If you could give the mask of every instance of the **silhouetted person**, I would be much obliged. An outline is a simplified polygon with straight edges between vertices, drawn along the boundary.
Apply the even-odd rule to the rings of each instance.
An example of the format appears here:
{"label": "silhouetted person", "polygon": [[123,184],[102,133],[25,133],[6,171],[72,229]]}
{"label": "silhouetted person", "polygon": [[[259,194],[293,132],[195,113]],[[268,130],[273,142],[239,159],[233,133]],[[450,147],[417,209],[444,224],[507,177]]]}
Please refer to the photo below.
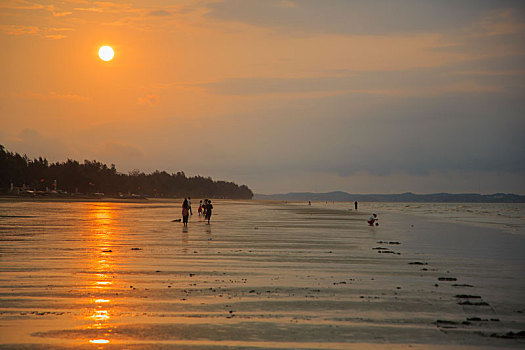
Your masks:
{"label": "silhouetted person", "polygon": [[211,200],[208,200],[206,206],[206,212],[205,217],[208,221],[208,225],[210,223],[210,219],[212,214],[213,205],[211,204]]}
{"label": "silhouetted person", "polygon": [[357,212],[358,206],[358,202],[356,201],[354,203],[355,209]]}
{"label": "silhouetted person", "polygon": [[206,216],[206,212],[207,208],[208,199],[204,199],[203,208],[202,207],[203,211],[203,215]]}
{"label": "silhouetted person", "polygon": [[188,199],[187,201],[186,197],[182,205],[182,209],[183,225],[186,226],[187,226],[188,222],[188,219],[190,211],[190,207],[188,203]]}
{"label": "silhouetted person", "polygon": [[192,211],[191,202],[191,197],[188,197],[188,202],[190,215],[193,215]]}

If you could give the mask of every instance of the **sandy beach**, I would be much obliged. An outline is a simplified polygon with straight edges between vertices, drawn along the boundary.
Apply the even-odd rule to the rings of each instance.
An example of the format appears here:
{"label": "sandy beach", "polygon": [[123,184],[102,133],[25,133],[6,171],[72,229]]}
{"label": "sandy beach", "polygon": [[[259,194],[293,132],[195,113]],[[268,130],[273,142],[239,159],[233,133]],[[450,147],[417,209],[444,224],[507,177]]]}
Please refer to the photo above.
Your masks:
{"label": "sandy beach", "polygon": [[484,227],[384,210],[380,212],[380,226],[368,227],[365,221],[378,204],[364,203],[356,213],[349,202],[336,205],[250,201],[214,201],[214,212],[209,226],[197,214],[195,206],[187,229],[173,219],[180,218],[180,202],[155,199],[144,203],[76,202],[32,202],[3,200],[0,205],[0,348],[7,349],[340,349],[460,349],[524,348],[525,344],[524,253],[525,237],[520,227],[514,234],[492,227]]}

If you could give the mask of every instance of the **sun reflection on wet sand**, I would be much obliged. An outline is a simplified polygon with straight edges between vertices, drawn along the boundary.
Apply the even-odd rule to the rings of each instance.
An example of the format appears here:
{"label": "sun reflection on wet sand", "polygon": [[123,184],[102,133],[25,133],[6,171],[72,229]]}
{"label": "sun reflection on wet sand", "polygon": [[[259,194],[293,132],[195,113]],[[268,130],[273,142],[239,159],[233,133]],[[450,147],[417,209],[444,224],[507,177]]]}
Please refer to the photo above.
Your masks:
{"label": "sun reflection on wet sand", "polygon": [[110,301],[111,300],[103,299],[97,299],[93,301],[96,303],[109,303]]}
{"label": "sun reflection on wet sand", "polygon": [[189,240],[188,229],[183,227],[181,237],[181,241],[182,253],[186,255],[188,252],[188,246]]}
{"label": "sun reflection on wet sand", "polygon": [[98,287],[104,285],[110,285],[113,283],[109,281],[98,281],[96,282],[97,286]]}
{"label": "sun reflection on wet sand", "polygon": [[[93,322],[86,326],[86,329],[96,329],[103,330],[107,328],[112,316],[114,309],[110,299],[103,297],[111,292],[113,287],[115,276],[115,262],[112,254],[112,248],[115,240],[114,236],[119,234],[117,225],[115,223],[115,205],[110,203],[102,203],[93,205],[89,213],[89,219],[93,227],[90,231],[88,236],[89,244],[93,252],[90,256],[88,264],[95,273],[87,276],[91,279],[91,283],[86,283],[92,296],[89,300],[89,307],[91,310],[86,318]],[[89,339],[89,343],[94,344],[107,344],[111,341],[108,337],[111,330],[107,330],[100,339]]]}
{"label": "sun reflection on wet sand", "polygon": [[107,310],[95,310],[93,315],[90,317],[92,318],[98,322],[108,320],[110,317]]}

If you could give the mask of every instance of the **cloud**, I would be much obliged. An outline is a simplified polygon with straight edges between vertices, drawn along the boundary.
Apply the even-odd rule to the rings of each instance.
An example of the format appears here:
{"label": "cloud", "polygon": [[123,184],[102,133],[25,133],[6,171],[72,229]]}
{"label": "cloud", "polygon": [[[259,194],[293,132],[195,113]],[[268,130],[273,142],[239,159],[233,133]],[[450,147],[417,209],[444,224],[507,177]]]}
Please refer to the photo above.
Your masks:
{"label": "cloud", "polygon": [[289,8],[296,8],[297,6],[297,5],[294,1],[286,0],[280,0],[276,5],[280,7]]}
{"label": "cloud", "polygon": [[50,31],[61,32],[74,31],[74,29],[72,28],[63,28],[51,27],[53,28],[49,28]]}
{"label": "cloud", "polygon": [[153,106],[155,106],[159,104],[160,100],[159,96],[154,94],[149,94],[143,97],[139,97],[136,102],[140,105]]}
{"label": "cloud", "polygon": [[[199,131],[204,139],[216,139],[219,134],[221,141],[213,145],[214,152],[223,156],[221,162],[216,164],[208,159],[202,162],[212,162],[212,167],[237,169],[255,176],[259,171],[267,174],[273,171],[294,174],[314,172],[324,172],[346,177],[362,171],[379,176],[386,176],[401,172],[417,176],[454,171],[504,172],[525,173],[525,140],[521,137],[525,126],[522,116],[525,110],[522,97],[511,94],[493,93],[489,91],[463,94],[453,93],[422,96],[383,96],[355,93],[322,97],[297,99],[292,103],[273,99],[263,100],[262,105],[251,113],[246,112],[235,117],[208,120],[209,132]],[[238,149],[234,157],[230,149]]]}
{"label": "cloud", "polygon": [[58,40],[66,38],[68,36],[61,34],[48,34],[43,36],[44,38],[49,39]]}
{"label": "cloud", "polygon": [[525,32],[525,20],[523,16],[524,15],[523,11],[519,12],[508,9],[502,9],[500,10],[495,10],[490,12],[472,25],[472,28],[480,35],[498,36],[519,34]]}
{"label": "cloud", "polygon": [[67,16],[73,14],[73,12],[69,11],[58,12],[56,11],[52,11],[53,16],[56,17],[62,17]]}
{"label": "cloud", "polygon": [[42,5],[32,1],[20,0],[3,0],[0,4],[0,8],[15,10],[37,10],[42,9],[45,7]]}
{"label": "cloud", "polygon": [[73,10],[79,11],[99,13],[112,14],[125,15],[134,14],[138,14],[144,10],[129,3],[114,2],[106,1],[108,2],[97,1],[96,1],[86,3],[92,6],[86,7],[77,7]]}
{"label": "cloud", "polygon": [[45,6],[45,8],[46,10],[52,13],[53,17],[55,17],[55,18],[67,16],[73,14],[73,12],[69,11],[63,11],[57,10],[55,6],[53,5],[49,5]]}
{"label": "cloud", "polygon": [[82,7],[78,7],[73,9],[76,11],[80,11],[93,12],[100,13],[104,11],[104,9],[100,7]]}
{"label": "cloud", "polygon": [[[330,33],[367,35],[430,31],[446,31],[458,28],[477,19],[484,13],[504,8],[513,8],[520,12],[522,19],[524,7],[522,2],[516,1],[475,1],[461,0],[450,2],[440,2],[420,0],[379,0],[375,1],[359,0],[352,1],[342,0],[332,0],[328,2],[313,0],[304,0],[295,2],[276,0],[261,1],[255,0],[228,0],[209,4],[209,16],[220,20],[238,22],[274,29],[285,28],[289,31],[316,33]],[[292,6],[282,6],[288,4]]]}
{"label": "cloud", "polygon": [[153,16],[171,16],[171,13],[165,10],[156,10],[148,13],[148,15]]}
{"label": "cloud", "polygon": [[76,94],[68,93],[63,93],[51,92],[45,93],[37,92],[27,91],[22,95],[18,95],[25,98],[45,101],[48,100],[60,100],[76,102],[86,102],[92,100],[88,97]]}
{"label": "cloud", "polygon": [[[232,78],[210,83],[204,84],[210,91],[217,94],[245,96],[254,95],[285,95],[304,96],[314,93],[354,93],[396,96],[413,96],[436,95],[454,93],[472,93],[495,92],[503,91],[505,82],[498,79],[492,79],[476,75],[456,74],[442,74],[446,72],[456,72],[457,68],[440,68],[417,69],[396,71],[356,72],[346,72],[347,75],[310,77],[306,78],[268,78],[264,77],[244,78]],[[515,77],[508,80],[519,80]]]}
{"label": "cloud", "polygon": [[14,25],[10,25],[4,24],[6,25],[0,25],[0,30],[3,34],[19,36],[22,35],[35,35],[39,33],[40,29],[36,26]]}
{"label": "cloud", "polygon": [[30,26],[20,25],[0,25],[0,32],[7,35],[22,36],[26,35],[35,36],[39,36],[43,38],[50,39],[62,39],[67,37],[63,32],[69,31],[73,31],[73,28],[67,28],[45,27]]}

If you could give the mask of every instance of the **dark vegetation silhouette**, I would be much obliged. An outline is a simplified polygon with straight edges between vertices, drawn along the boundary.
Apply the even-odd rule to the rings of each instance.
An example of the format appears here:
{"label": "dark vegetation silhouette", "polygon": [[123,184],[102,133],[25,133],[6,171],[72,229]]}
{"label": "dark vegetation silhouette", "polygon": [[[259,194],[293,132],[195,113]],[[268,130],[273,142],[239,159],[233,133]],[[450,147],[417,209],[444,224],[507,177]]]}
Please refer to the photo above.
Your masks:
{"label": "dark vegetation silhouette", "polygon": [[56,190],[63,191],[69,194],[76,193],[90,194],[101,193],[108,195],[131,194],[131,193],[156,197],[182,197],[187,196],[198,197],[242,199],[249,199],[253,198],[253,192],[245,185],[240,186],[232,182],[222,181],[215,181],[208,177],[197,176],[187,177],[183,171],[172,174],[162,171],[156,171],[148,175],[136,169],[127,174],[119,173],[113,163],[109,167],[101,162],[86,160],[82,163],[69,159],[65,162],[49,163],[47,159],[40,157],[31,160],[25,155],[9,152],[0,144],[0,190],[5,194],[10,190],[12,184],[17,187],[26,186],[34,190],[43,191],[47,189],[54,189],[55,179],[57,186]]}

